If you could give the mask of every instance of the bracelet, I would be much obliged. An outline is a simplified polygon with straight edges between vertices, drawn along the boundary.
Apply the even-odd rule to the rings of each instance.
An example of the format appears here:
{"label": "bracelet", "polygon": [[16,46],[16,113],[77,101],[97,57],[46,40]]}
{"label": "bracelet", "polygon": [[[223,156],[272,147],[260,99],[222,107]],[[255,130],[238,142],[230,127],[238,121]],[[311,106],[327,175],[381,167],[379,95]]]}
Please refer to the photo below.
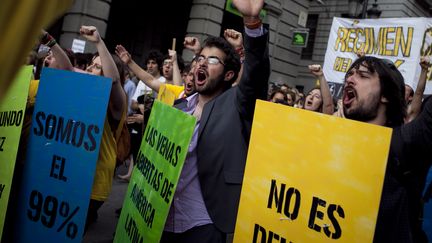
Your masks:
{"label": "bracelet", "polygon": [[242,45],[241,47],[235,48],[236,53],[241,57],[244,57],[244,49]]}
{"label": "bracelet", "polygon": [[262,22],[260,18],[256,16],[244,16],[243,20],[244,22],[245,27],[247,27],[249,29],[255,29],[259,28],[262,24]]}
{"label": "bracelet", "polygon": [[245,59],[245,55],[243,46],[236,48],[235,49],[236,53],[239,55],[240,59],[240,63],[243,64]]}
{"label": "bracelet", "polygon": [[52,47],[56,44],[58,43],[56,41],[49,33],[45,33],[41,39],[41,43],[51,48]]}
{"label": "bracelet", "polygon": [[44,44],[45,45],[50,41],[54,39],[49,33],[45,33],[42,37],[41,40],[41,44]]}
{"label": "bracelet", "polygon": [[45,45],[51,48],[58,43],[56,41],[55,39],[52,39],[47,43]]}

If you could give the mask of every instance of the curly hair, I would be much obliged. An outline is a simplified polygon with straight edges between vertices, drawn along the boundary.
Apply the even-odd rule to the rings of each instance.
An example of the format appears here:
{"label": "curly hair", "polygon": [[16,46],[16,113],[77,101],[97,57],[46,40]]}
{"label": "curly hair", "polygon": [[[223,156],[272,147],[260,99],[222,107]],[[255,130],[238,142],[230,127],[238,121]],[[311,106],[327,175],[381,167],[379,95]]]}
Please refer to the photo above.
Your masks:
{"label": "curly hair", "polygon": [[149,60],[154,60],[158,65],[158,69],[161,74],[162,72],[164,56],[163,55],[160,51],[156,50],[151,50],[148,55],[146,59],[145,60],[144,66],[146,66]]}

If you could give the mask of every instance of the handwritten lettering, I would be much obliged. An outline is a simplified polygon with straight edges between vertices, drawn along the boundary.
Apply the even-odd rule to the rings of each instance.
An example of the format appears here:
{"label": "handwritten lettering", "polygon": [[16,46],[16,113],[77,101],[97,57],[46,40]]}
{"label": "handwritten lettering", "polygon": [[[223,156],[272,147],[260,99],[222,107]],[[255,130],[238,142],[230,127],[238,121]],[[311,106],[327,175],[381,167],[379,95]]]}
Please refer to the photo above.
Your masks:
{"label": "handwritten lettering", "polygon": [[403,27],[383,27],[379,29],[378,33],[376,33],[374,28],[351,28],[341,27],[338,29],[337,38],[334,47],[334,51],[347,52],[352,52],[356,53],[359,51],[364,51],[366,55],[374,54],[384,56],[393,56],[397,57],[401,54],[405,57],[409,57],[411,54],[411,50],[414,31],[414,27],[408,27],[405,31]]}

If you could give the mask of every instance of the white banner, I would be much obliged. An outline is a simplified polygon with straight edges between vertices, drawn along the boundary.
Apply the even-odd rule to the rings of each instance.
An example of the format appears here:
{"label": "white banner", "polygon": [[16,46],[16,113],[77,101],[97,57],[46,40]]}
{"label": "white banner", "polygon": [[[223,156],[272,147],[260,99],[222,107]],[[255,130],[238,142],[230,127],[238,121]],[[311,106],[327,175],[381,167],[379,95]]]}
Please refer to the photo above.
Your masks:
{"label": "white banner", "polygon": [[[424,18],[395,18],[373,19],[354,19],[334,18],[331,29],[324,64],[324,73],[326,78],[329,82],[334,96],[340,96],[342,91],[342,86],[346,72],[351,65],[357,58],[356,51],[363,51],[366,55],[391,60],[398,68],[404,77],[405,83],[416,89],[421,68],[419,64],[420,56],[428,56],[432,55],[432,19]],[[429,72],[425,94],[432,94],[431,72]]]}

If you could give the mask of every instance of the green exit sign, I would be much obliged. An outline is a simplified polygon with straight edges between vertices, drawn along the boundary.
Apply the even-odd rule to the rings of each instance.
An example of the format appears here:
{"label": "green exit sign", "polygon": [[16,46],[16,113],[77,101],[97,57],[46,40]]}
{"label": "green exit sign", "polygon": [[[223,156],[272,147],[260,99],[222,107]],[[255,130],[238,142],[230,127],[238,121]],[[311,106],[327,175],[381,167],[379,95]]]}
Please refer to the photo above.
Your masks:
{"label": "green exit sign", "polygon": [[309,32],[303,30],[301,31],[293,31],[292,41],[292,45],[298,47],[306,47],[307,45]]}

